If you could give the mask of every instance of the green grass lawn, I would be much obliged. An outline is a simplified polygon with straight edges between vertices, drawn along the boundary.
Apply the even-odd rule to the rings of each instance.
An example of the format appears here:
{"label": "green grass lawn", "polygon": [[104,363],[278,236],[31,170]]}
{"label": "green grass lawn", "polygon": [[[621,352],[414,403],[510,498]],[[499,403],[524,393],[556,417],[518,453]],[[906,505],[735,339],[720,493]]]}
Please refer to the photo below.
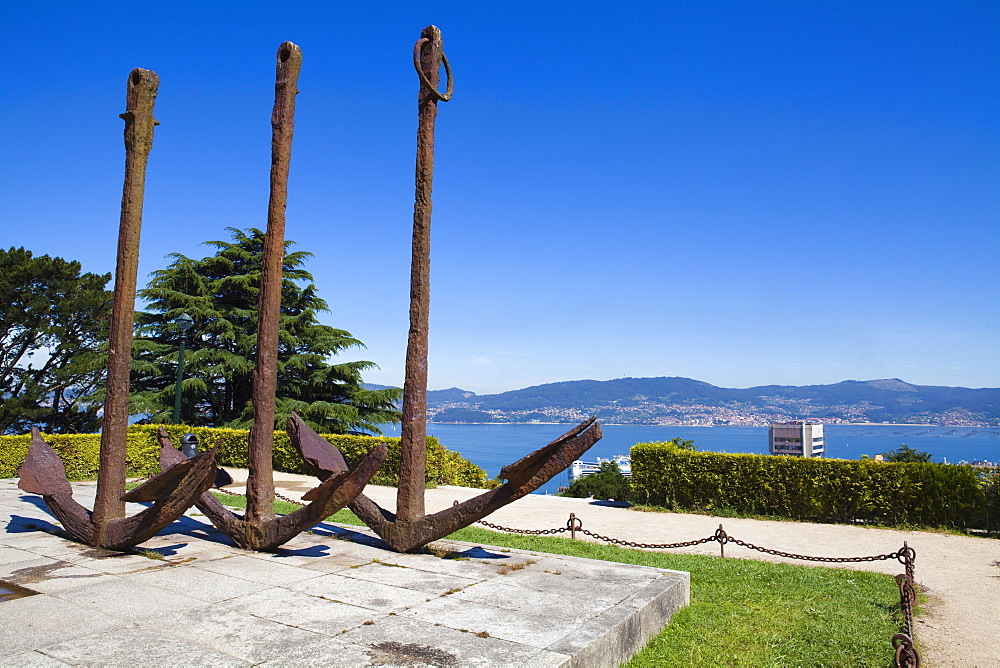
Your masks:
{"label": "green grass lawn", "polygon": [[[691,572],[691,604],[676,614],[669,625],[626,665],[631,666],[887,666],[893,663],[892,635],[902,630],[898,590],[892,576],[852,570],[637,550],[554,537],[519,536],[470,527],[452,534],[449,538],[490,545]],[[354,525],[362,524],[352,512],[343,510],[330,517],[330,521]],[[277,513],[292,513],[298,506],[278,501],[274,505]],[[217,494],[222,502],[236,507],[244,498]]]}

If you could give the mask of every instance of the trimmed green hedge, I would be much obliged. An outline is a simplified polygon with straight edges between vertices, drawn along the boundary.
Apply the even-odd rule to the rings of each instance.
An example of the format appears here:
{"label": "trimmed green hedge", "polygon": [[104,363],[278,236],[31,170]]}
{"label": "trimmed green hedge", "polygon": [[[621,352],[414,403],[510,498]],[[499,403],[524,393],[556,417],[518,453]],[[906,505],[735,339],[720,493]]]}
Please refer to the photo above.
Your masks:
{"label": "trimmed green hedge", "polygon": [[[427,437],[427,456],[426,481],[431,484],[446,484],[485,488],[489,485],[485,472],[456,452],[448,450],[434,437]],[[100,434],[51,434],[43,437],[60,456],[66,466],[67,476],[73,480],[96,478],[99,464]],[[242,468],[247,466],[249,430],[221,429],[180,425],[163,425],[175,443],[179,444],[181,435],[190,432],[197,436],[202,451],[219,443],[218,464]],[[388,443],[389,449],[386,461],[372,480],[372,484],[397,485],[400,456],[400,438],[327,434],[323,436],[341,450],[349,461],[355,461],[381,442]],[[156,437],[158,425],[134,425],[129,427],[127,446],[127,467],[129,475],[140,476],[159,471],[159,447]],[[30,435],[0,436],[0,478],[12,478],[25,457],[30,440]],[[275,470],[305,474],[309,473],[285,432],[275,432],[273,463]]]}
{"label": "trimmed green hedge", "polygon": [[890,525],[914,525],[960,527],[983,527],[986,521],[987,499],[983,486],[972,467],[922,463],[887,463],[868,459],[850,460],[687,451],[662,443],[639,443],[631,448],[633,498],[637,502],[660,506],[700,510],[731,510],[747,514],[776,515],[794,519],[827,522],[850,522],[856,519]]}

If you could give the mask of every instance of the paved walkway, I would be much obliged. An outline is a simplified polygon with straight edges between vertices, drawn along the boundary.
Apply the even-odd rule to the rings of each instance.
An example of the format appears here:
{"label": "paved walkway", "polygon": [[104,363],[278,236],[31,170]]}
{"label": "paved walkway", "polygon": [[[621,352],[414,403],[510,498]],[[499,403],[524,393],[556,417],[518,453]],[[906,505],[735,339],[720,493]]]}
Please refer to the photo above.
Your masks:
{"label": "paved walkway", "polygon": [[[688,602],[689,575],[675,571],[509,549],[491,549],[456,541],[436,541],[427,554],[397,554],[367,531],[324,523],[290,541],[274,554],[236,549],[195,510],[128,554],[101,550],[61,538],[41,498],[21,493],[12,480],[0,480],[0,580],[32,590],[36,594],[0,602],[0,666],[364,666],[368,665],[453,666],[617,667],[664,627],[675,610]],[[74,498],[89,507],[93,501],[95,485],[74,482]]]}
{"label": "paved walkway", "polygon": [[[917,551],[916,578],[930,598],[915,626],[925,666],[1000,666],[1000,659],[995,638],[1000,625],[1000,540],[924,532],[900,531],[850,526],[719,518],[694,514],[644,513],[585,500],[535,495],[529,495],[497,511],[488,519],[495,523],[519,528],[536,529],[564,526],[570,512],[582,519],[584,527],[598,533],[636,542],[673,542],[700,538],[713,534],[721,522],[730,536],[776,550],[820,556],[864,556],[898,551],[904,540]],[[478,494],[480,490],[445,486],[426,491],[427,512],[433,512]],[[312,478],[275,472],[277,490],[294,499],[316,484]],[[893,575],[903,571],[901,565],[894,561],[847,564],[843,567],[875,571]],[[368,486],[366,493],[386,508],[394,508],[395,488]],[[780,561],[789,560],[748,550],[729,543],[725,556]],[[710,543],[677,551],[718,555],[718,544]],[[238,481],[229,488],[237,492],[246,472],[229,470]],[[175,623],[183,625],[185,620],[179,615]]]}
{"label": "paved walkway", "polygon": [[[996,640],[1000,627],[1000,540],[930,532],[894,530],[854,526],[754,520],[689,514],[639,512],[582,499],[537,495],[529,495],[495,512],[487,519],[493,523],[517,528],[540,529],[565,525],[570,512],[581,518],[585,528],[600,534],[637,542],[664,543],[696,539],[712,535],[721,522],[729,535],[760,546],[787,552],[827,557],[875,555],[897,551],[905,540],[917,553],[915,576],[929,598],[921,617],[915,620],[915,629],[925,666],[1000,666],[1000,645]],[[426,491],[427,512],[433,512],[480,493],[473,489],[444,486]],[[308,477],[276,473],[276,485],[292,497],[315,485]],[[842,567],[896,575],[902,572],[902,565],[894,560],[846,564]],[[809,563],[780,558],[728,544],[725,556],[794,563]],[[395,488],[368,486],[365,493],[390,510],[395,507]],[[676,552],[719,555],[718,544],[713,542]]]}

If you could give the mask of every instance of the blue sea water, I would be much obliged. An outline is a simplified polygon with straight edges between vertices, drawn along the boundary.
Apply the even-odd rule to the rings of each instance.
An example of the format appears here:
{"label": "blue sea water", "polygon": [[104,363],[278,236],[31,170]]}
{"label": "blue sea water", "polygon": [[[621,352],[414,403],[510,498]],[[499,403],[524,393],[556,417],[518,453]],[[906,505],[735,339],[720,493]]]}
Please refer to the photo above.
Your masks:
{"label": "blue sea water", "polygon": [[[825,430],[827,458],[859,459],[864,454],[871,456],[897,448],[902,444],[931,453],[934,461],[986,460],[995,462],[1000,460],[1000,428],[891,425],[826,425]],[[553,424],[427,424],[427,433],[437,437],[445,447],[458,452],[482,468],[492,477],[497,475],[502,467],[546,444],[568,430],[573,425]],[[583,460],[594,461],[597,456],[608,459],[618,454],[627,454],[635,443],[681,438],[693,441],[700,451],[767,454],[767,427],[676,427],[628,425],[602,425],[604,437],[584,455]],[[554,493],[558,487],[567,484],[567,474],[561,473],[542,488],[539,493]],[[399,436],[399,427],[384,428],[386,435]]]}

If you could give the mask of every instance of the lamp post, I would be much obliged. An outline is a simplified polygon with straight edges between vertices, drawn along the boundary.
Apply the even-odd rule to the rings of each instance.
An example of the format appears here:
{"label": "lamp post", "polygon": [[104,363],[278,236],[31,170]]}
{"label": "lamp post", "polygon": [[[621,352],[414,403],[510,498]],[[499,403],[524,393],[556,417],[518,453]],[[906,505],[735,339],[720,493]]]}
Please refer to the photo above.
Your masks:
{"label": "lamp post", "polygon": [[175,398],[173,416],[173,424],[180,424],[181,394],[181,389],[183,374],[185,345],[186,341],[187,332],[191,327],[193,323],[193,318],[184,312],[175,322],[181,334],[179,348],[176,385],[175,386]]}

